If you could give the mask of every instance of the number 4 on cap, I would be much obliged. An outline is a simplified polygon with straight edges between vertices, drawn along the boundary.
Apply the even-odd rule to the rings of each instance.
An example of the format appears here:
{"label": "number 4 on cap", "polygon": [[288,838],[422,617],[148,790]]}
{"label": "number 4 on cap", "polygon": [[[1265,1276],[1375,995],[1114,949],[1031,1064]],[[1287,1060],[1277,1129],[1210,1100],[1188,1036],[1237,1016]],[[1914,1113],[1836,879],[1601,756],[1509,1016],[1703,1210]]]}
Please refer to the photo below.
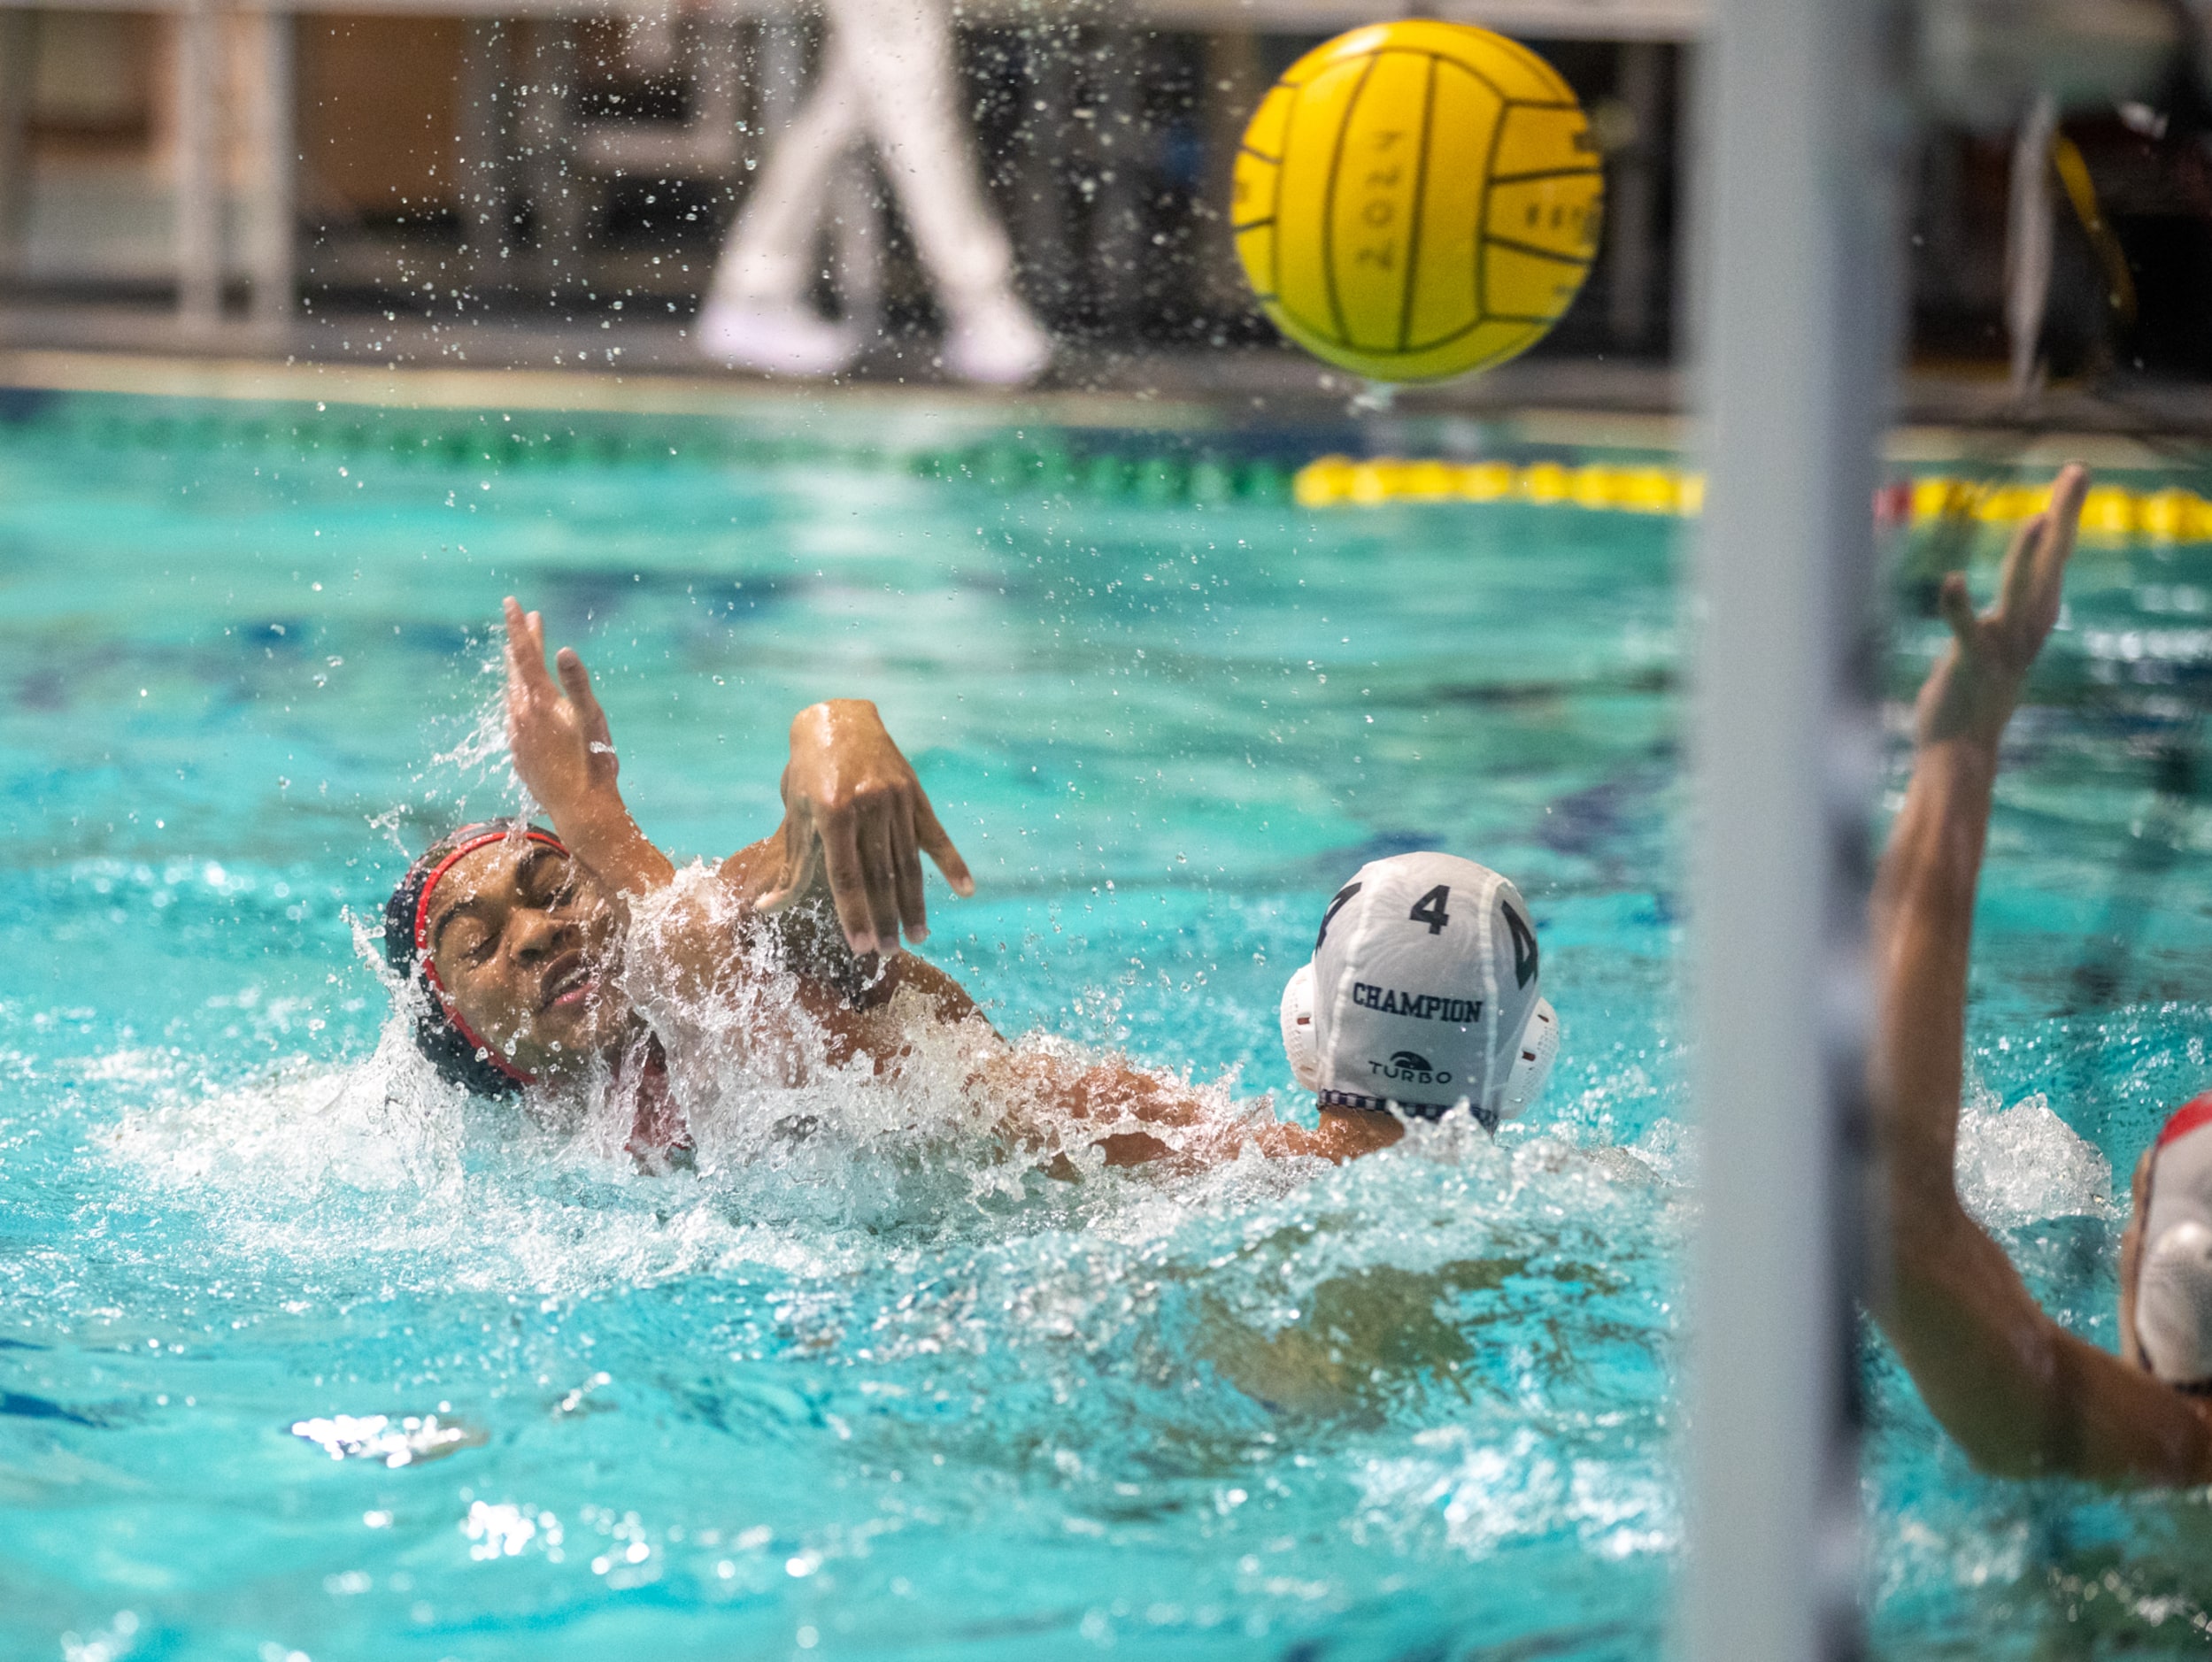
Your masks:
{"label": "number 4 on cap", "polygon": [[1429,891],[1411,908],[1409,920],[1426,924],[1431,935],[1440,934],[1450,919],[1445,909],[1450,890],[1448,885],[1438,885]]}

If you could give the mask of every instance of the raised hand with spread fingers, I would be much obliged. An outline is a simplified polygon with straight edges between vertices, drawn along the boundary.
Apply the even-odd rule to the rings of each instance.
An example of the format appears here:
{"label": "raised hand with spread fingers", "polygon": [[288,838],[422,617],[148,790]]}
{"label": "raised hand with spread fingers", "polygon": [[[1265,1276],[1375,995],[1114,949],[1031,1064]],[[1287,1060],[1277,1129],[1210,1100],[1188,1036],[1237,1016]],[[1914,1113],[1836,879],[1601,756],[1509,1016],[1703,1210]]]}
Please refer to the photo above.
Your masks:
{"label": "raised hand with spread fingers", "polygon": [[1953,643],[1923,685],[1917,705],[1917,735],[1923,747],[1959,740],[1994,747],[2011,714],[2026,676],[2060,615],[2064,573],[2073,550],[2081,506],[2088,487],[2087,470],[2077,463],[2063,469],[2053,485],[2050,506],[2020,527],[2000,567],[1998,599],[1985,613],[1975,612],[1963,573],[1951,573],[1938,594],[1940,609],[1954,635]]}
{"label": "raised hand with spread fingers", "polygon": [[510,596],[505,599],[507,732],[513,764],[523,786],[549,815],[570,852],[590,868],[608,896],[617,902],[664,886],[674,876],[674,865],[640,830],[621,798],[617,783],[619,766],[606,718],[591,688],[589,674],[574,649],[563,646],[557,656],[558,684],[546,669],[543,618]]}
{"label": "raised hand with spread fingers", "polygon": [[770,870],[756,874],[765,884],[755,901],[762,912],[775,914],[825,886],[849,944],[857,954],[896,952],[901,932],[917,944],[928,935],[921,854],[929,855],[958,896],[973,896],[975,882],[911,766],[889,735],[873,703],[839,699],[801,711],[792,724],[790,758],[782,781],[787,817],[774,839],[779,857]]}
{"label": "raised hand with spread fingers", "polygon": [[[782,786],[786,818],[775,834],[730,857],[721,870],[755,910],[773,916],[811,895],[827,896],[853,953],[887,955],[898,951],[901,933],[917,943],[928,935],[921,856],[928,853],[958,895],[972,896],[975,882],[907,760],[890,736],[873,703],[838,699],[811,706],[795,717]],[[505,600],[508,735],[517,774],[572,847],[613,895],[658,888],[673,877],[673,866],[638,830],[616,787],[619,766],[607,720],[578,653],[565,646],[554,657],[558,680],[547,671],[543,619],[511,596]]]}

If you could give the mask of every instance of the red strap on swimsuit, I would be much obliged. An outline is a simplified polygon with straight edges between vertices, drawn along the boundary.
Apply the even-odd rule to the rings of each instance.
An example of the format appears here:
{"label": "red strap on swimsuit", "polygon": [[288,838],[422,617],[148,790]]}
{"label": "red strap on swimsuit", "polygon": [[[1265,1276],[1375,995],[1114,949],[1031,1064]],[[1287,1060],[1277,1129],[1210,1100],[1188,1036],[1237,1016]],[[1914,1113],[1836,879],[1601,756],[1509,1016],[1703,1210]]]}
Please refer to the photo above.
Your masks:
{"label": "red strap on swimsuit", "polygon": [[[459,843],[428,874],[419,896],[412,939],[423,976],[438,997],[445,1017],[466,1042],[497,1071],[521,1084],[533,1083],[533,1077],[516,1068],[468,1025],[438,974],[429,948],[429,917],[432,896],[438,883],[453,866],[476,850],[505,840],[513,832],[504,828],[489,831]],[[566,854],[565,845],[551,834],[532,827],[526,834],[528,838]]]}

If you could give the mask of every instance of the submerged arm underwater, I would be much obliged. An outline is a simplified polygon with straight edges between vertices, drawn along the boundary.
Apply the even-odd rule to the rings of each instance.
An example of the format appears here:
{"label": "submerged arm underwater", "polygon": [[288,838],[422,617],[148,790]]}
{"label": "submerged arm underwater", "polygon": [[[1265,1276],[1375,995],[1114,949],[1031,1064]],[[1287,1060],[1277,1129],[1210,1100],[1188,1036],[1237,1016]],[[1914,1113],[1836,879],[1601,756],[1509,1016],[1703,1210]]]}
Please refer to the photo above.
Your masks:
{"label": "submerged arm underwater", "polygon": [[1924,683],[1917,704],[1917,753],[1908,792],[1884,857],[1874,895],[1879,1017],[1873,1078],[1888,1260],[1872,1308],[1932,1412],[1977,1466],[2000,1473],[2066,1475],[2121,1484],[2195,1484],[2212,1479],[2212,1429],[2199,1404],[2139,1369],[2067,1331],[2041,1309],[2001,1248],[1963,1208],[1954,1166],[1962,1085],[1965,1012],[1974,904],[2003,734],[2030,668],[2056,619],[2087,474],[2076,466],[2061,473],[2048,512],[2023,527],[2005,558],[1996,606],[1977,617],[1960,574],[1946,579],[1941,604],[1955,640]]}

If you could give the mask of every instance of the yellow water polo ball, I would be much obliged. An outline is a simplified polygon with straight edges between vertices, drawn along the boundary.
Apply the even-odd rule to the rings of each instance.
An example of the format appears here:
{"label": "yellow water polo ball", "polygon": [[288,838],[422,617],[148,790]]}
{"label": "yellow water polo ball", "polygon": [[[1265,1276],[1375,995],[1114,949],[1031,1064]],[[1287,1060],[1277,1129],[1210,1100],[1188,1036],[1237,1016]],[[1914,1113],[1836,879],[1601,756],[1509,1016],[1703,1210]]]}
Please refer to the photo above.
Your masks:
{"label": "yellow water polo ball", "polygon": [[1240,258],[1261,306],[1281,330],[1324,360],[1377,381],[1440,380],[1503,362],[1536,342],[1574,301],[1596,252],[1604,189],[1600,158],[1572,89],[1546,61],[1522,45],[1474,26],[1414,19],[1360,27],[1302,56],[1268,93],[1248,124],[1234,168],[1232,222]]}

